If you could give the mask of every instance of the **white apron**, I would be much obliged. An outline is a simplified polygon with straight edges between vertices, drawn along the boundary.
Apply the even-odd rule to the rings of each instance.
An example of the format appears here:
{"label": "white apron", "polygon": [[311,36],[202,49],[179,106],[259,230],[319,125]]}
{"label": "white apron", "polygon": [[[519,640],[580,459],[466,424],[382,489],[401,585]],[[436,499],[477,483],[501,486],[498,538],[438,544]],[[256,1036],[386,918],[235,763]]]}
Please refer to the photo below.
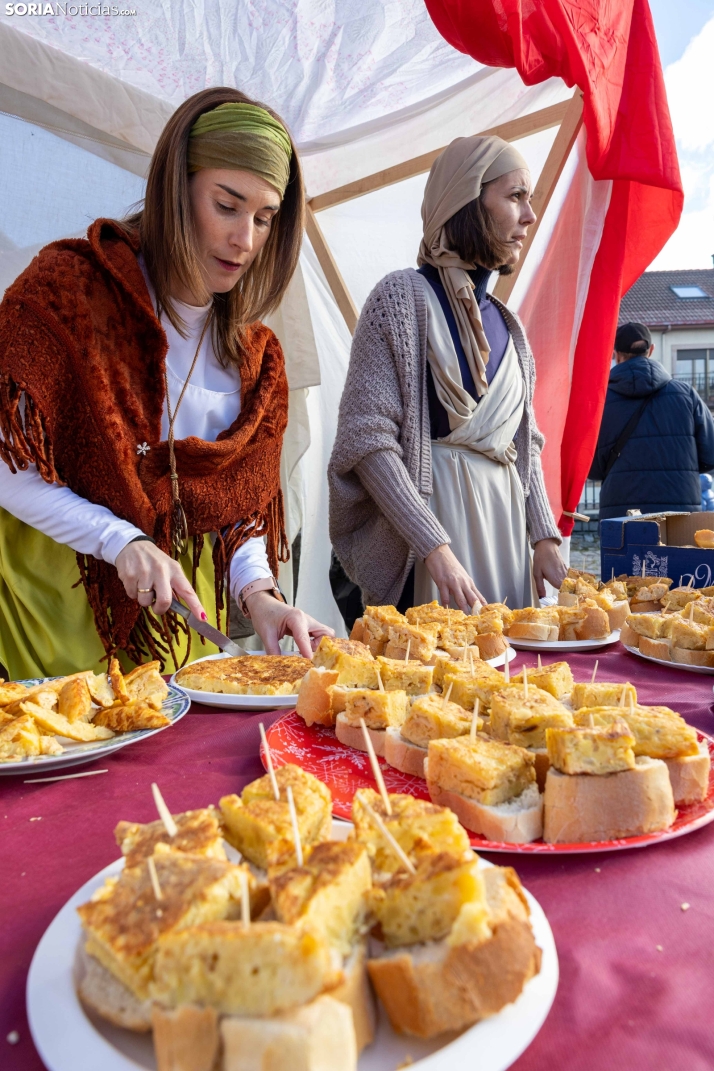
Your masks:
{"label": "white apron", "polygon": [[[438,398],[447,411],[451,434],[432,443],[433,492],[428,505],[449,535],[453,552],[488,602],[507,600],[512,609],[538,603],[533,579],[526,524],[523,489],[515,467],[516,452],[513,440],[522,418],[525,399],[525,385],[512,338],[487,393],[477,402],[464,390],[458,359],[444,314],[433,288],[424,280],[428,322],[427,353]],[[414,605],[440,599],[438,591],[423,562],[416,561]]]}

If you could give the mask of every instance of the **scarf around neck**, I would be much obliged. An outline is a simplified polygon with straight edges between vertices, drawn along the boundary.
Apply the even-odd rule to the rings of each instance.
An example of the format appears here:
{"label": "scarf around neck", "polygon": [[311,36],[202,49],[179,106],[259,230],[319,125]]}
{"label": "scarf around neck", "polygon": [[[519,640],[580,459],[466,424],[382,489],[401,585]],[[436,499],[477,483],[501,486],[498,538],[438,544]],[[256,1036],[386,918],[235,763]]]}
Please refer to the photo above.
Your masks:
{"label": "scarf around neck", "polygon": [[[58,482],[140,528],[169,554],[172,499],[167,441],[160,440],[164,393],[163,373],[168,344],[149,297],[137,259],[139,241],[111,220],[98,220],[89,228],[87,240],[63,240],[46,247],[7,291],[0,307],[0,459],[14,471],[35,464],[46,482]],[[216,533],[213,552],[216,581],[216,611],[219,628],[232,555],[249,537],[265,535],[271,570],[287,559],[280,477],[280,454],[287,417],[288,390],[281,345],[270,330],[258,322],[245,328],[241,369],[241,410],[238,418],[211,443],[191,436],[174,444],[182,498],[193,543],[194,580],[206,534]],[[182,625],[170,613],[160,619],[128,597],[113,565],[78,554],[80,574],[106,653],[124,650],[135,663],[150,657],[164,662]]]}
{"label": "scarf around neck", "polygon": [[496,136],[456,138],[433,163],[426,186],[422,206],[423,235],[417,260],[417,265],[429,264],[437,268],[455,318],[459,335],[478,395],[483,396],[488,390],[486,371],[490,349],[483,326],[473,283],[468,274],[474,265],[463,261],[448,244],[445,225],[460,209],[480,195],[483,184],[515,169],[528,167],[527,162],[513,146]]}

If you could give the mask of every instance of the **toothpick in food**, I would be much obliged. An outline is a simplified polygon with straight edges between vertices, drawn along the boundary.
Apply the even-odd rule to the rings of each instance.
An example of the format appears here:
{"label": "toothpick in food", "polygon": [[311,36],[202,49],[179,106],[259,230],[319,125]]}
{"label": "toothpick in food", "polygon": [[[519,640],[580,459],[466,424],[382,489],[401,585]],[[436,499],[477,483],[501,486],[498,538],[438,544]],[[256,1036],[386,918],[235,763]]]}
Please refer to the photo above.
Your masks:
{"label": "toothpick in food", "polygon": [[620,708],[625,706],[625,701],[627,693],[627,683],[623,684],[620,698],[619,703]]}
{"label": "toothpick in food", "polygon": [[163,900],[163,896],[159,881],[155,863],[153,856],[149,856],[147,860],[147,864],[150,878],[154,894],[157,901]]}
{"label": "toothpick in food", "polygon": [[373,823],[382,835],[407,870],[412,874],[416,874],[416,868],[408,856],[388,829],[382,819],[365,800],[363,804],[365,810]]}
{"label": "toothpick in food", "polygon": [[595,680],[600,660],[596,659],[591,678],[591,685],[595,683]]}
{"label": "toothpick in food", "polygon": [[263,723],[261,722],[259,726],[262,743],[265,753],[267,768],[275,801],[280,801],[280,792],[273,765],[272,758]]}
{"label": "toothpick in food", "polygon": [[475,673],[473,653],[470,649],[469,651],[470,665],[470,675],[472,679],[475,677]]}
{"label": "toothpick in food", "polygon": [[[249,929],[251,921],[249,887],[248,878],[245,871],[241,871],[240,875],[241,883],[241,920],[243,929]],[[287,789],[291,794],[291,788]]]}
{"label": "toothpick in food", "polygon": [[292,786],[287,786],[287,799],[293,832],[294,843],[296,855],[297,866],[302,867],[303,863],[303,853],[299,829],[296,809],[292,790]]}
{"label": "toothpick in food", "polygon": [[377,678],[378,684],[378,688],[380,692],[384,692],[385,690],[380,671],[379,666],[377,666],[376,671]]}
{"label": "toothpick in food", "polygon": [[453,681],[449,683],[448,688],[446,692],[443,696],[443,701],[445,705],[449,700],[453,685]]}
{"label": "toothpick in food", "polygon": [[480,700],[478,696],[475,700],[473,713],[470,728],[470,741],[475,743],[480,704]]}
{"label": "toothpick in food", "polygon": [[410,638],[409,636],[405,653],[405,662],[408,663],[410,659],[411,636]]}
{"label": "toothpick in food", "polygon": [[385,807],[386,813],[391,816],[392,812],[391,802],[385,785],[381,769],[379,765],[375,750],[365,722],[364,718],[360,718],[360,723],[374,778]]}
{"label": "toothpick in food", "polygon": [[539,672],[542,670],[542,661],[540,651],[537,656],[537,668]]}
{"label": "toothpick in food", "polygon": [[641,575],[641,577],[644,579],[646,575],[646,562],[644,559],[642,562]]}
{"label": "toothpick in food", "polygon": [[166,830],[168,836],[172,838],[176,836],[178,829],[173,817],[170,812],[156,783],[152,783],[151,787],[154,800],[157,810]]}

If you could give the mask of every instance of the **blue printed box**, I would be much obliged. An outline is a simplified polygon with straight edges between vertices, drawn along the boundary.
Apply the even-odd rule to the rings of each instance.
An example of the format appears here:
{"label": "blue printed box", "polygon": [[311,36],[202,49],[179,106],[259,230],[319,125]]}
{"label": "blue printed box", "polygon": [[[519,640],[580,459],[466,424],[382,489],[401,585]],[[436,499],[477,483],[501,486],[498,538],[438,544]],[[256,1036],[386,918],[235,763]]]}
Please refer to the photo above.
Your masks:
{"label": "blue printed box", "polygon": [[714,584],[714,549],[699,548],[694,543],[694,532],[701,529],[714,529],[714,512],[696,512],[692,513],[670,513],[612,518],[600,522],[601,554],[601,573],[603,581],[622,574],[630,576],[642,575],[643,562],[646,576],[671,577],[675,586],[681,582],[687,584],[693,580],[694,587],[707,587]]}

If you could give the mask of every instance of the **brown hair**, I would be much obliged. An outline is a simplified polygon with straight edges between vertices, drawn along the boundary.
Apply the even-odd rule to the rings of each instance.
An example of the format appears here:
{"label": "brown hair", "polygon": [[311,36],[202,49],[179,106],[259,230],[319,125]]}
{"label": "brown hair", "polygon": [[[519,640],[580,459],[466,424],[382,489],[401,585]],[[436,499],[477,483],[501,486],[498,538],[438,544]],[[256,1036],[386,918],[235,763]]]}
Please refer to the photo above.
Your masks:
{"label": "brown hair", "polygon": [[[458,254],[461,260],[475,266],[479,265],[491,270],[498,270],[500,275],[510,274],[513,270],[513,266],[505,264],[511,254],[510,246],[499,237],[491,214],[483,203],[480,195],[466,204],[445,223],[445,234],[450,247]],[[486,183],[482,188],[481,194],[486,187]]]}
{"label": "brown hair", "polygon": [[279,210],[273,220],[267,241],[249,268],[228,293],[211,295],[205,288],[196,251],[195,234],[190,206],[187,155],[189,133],[198,116],[225,103],[258,104],[281,122],[280,117],[269,107],[232,88],[215,87],[197,93],[181,104],[168,121],[159,139],[151,161],[143,208],[121,222],[125,229],[138,231],[144,261],[155,291],[159,309],[164,311],[175,329],[184,335],[184,326],[170,298],[171,283],[177,280],[207,302],[213,297],[214,307],[213,333],[215,350],[223,364],[241,363],[243,327],[267,315],[278,306],[297,266],[303,234],[305,197],[300,163],[294,144],[290,163],[289,181]]}

